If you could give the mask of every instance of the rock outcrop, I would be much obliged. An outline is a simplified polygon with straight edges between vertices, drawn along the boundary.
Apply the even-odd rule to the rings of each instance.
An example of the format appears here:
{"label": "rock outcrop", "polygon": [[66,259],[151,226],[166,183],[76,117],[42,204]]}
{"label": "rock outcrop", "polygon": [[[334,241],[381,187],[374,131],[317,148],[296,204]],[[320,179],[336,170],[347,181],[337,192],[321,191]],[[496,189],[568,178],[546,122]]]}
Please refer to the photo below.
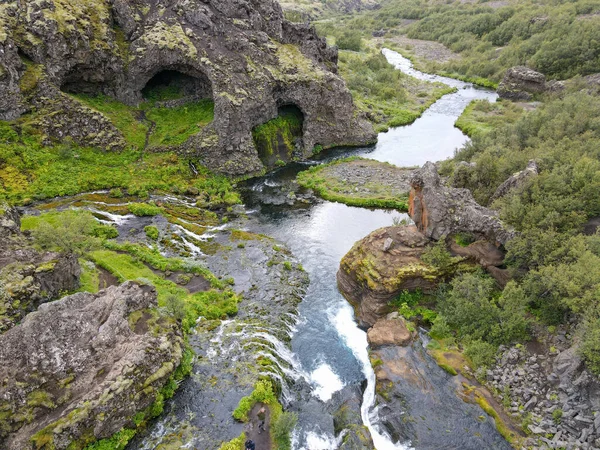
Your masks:
{"label": "rock outcrop", "polygon": [[62,293],[75,290],[79,285],[79,278],[81,270],[76,256],[51,252],[40,252],[34,249],[29,239],[20,232],[20,216],[15,208],[0,204],[0,276],[0,334],[16,324],[28,313],[35,310],[42,303],[58,298]]}
{"label": "rock outcrop", "polygon": [[3,421],[0,430],[0,447],[9,450],[20,450],[32,448],[82,448],[91,441],[109,437],[126,426],[134,429],[133,416],[151,406],[182,358],[183,341],[178,327],[173,319],[161,316],[156,309],[157,303],[154,288],[128,282],[118,287],[111,287],[97,294],[78,293],[54,302],[41,305],[37,311],[28,315],[21,324],[0,335],[0,411]]}
{"label": "rock outcrop", "polygon": [[453,188],[445,186],[442,182],[434,164],[428,161],[422,168],[415,172],[411,181],[411,189],[409,197],[409,214],[415,223],[419,231],[429,238],[437,240],[456,233],[469,233],[479,238],[484,238],[493,243],[498,243],[503,245],[514,236],[514,232],[506,228],[499,219],[496,212],[490,209],[483,207],[476,202],[468,189]]}
{"label": "rock outcrop", "polygon": [[110,150],[123,144],[111,126],[103,127],[96,111],[86,111],[84,116],[64,112],[67,93],[108,95],[130,105],[136,105],[143,101],[142,90],[157,76],[174,73],[191,78],[196,88],[191,97],[208,97],[214,99],[214,122],[179,147],[179,151],[198,158],[213,170],[235,175],[257,173],[263,169],[252,139],[252,129],[277,117],[280,106],[293,105],[300,109],[304,117],[300,157],[310,156],[314,146],[359,145],[374,141],[376,137],[370,124],[357,114],[347,87],[337,73],[337,51],[326,44],[311,27],[287,22],[278,3],[273,0],[181,0],[157,3],[147,0],[132,2],[122,0],[90,2],[29,1],[12,1],[0,7],[0,119],[13,119],[43,102],[46,114],[58,114],[61,126],[51,136],[60,139],[69,136],[82,145],[96,145]]}
{"label": "rock outcrop", "polygon": [[[337,275],[337,280],[340,291],[355,308],[357,312],[357,318],[362,327],[371,327],[382,317],[389,312],[389,302],[402,291],[419,289],[425,292],[431,291],[438,283],[438,271],[422,262],[420,257],[431,242],[413,226],[408,227],[391,227],[378,229],[355,244],[351,250],[343,257]],[[392,239],[392,244],[386,245],[388,239]]]}
{"label": "rock outcrop", "polygon": [[507,70],[503,79],[497,89],[498,95],[503,98],[515,101],[521,100],[528,101],[532,99],[533,95],[548,91],[561,91],[564,87],[564,82],[552,80],[547,83],[544,75],[524,66],[516,66]]}
{"label": "rock outcrop", "polygon": [[530,160],[527,165],[525,169],[516,173],[511,176],[500,185],[492,196],[490,201],[492,201],[505,196],[512,190],[521,186],[529,179],[539,174],[539,168],[537,162],[534,160]]}

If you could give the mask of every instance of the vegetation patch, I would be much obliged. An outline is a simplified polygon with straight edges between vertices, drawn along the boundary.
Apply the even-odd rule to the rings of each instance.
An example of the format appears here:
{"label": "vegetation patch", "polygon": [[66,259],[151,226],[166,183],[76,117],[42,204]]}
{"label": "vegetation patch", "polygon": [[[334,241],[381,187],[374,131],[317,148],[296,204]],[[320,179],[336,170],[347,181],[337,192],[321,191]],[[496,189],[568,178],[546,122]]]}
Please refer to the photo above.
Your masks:
{"label": "vegetation patch", "polygon": [[485,100],[475,100],[468,105],[454,125],[470,137],[478,133],[483,133],[488,132],[502,125],[513,123],[523,114],[524,109],[521,105],[508,101],[499,101],[492,103]]}
{"label": "vegetation patch", "polygon": [[[340,51],[339,62],[339,72],[347,83],[357,107],[366,114],[367,118],[376,125],[376,131],[387,131],[388,128],[406,125],[415,121],[423,112],[443,95],[453,92],[455,89],[439,83],[433,83],[416,79],[405,74],[388,63],[379,48],[370,45],[360,52],[348,51]],[[320,25],[322,33],[338,34],[335,28],[327,28],[328,23]]]}
{"label": "vegetation patch", "polygon": [[410,188],[407,182],[412,170],[399,168],[390,164],[376,161],[352,157],[335,161],[331,163],[315,166],[298,174],[297,181],[302,186],[313,190],[318,195],[326,200],[340,202],[351,206],[385,208],[390,208],[407,211],[408,192]]}

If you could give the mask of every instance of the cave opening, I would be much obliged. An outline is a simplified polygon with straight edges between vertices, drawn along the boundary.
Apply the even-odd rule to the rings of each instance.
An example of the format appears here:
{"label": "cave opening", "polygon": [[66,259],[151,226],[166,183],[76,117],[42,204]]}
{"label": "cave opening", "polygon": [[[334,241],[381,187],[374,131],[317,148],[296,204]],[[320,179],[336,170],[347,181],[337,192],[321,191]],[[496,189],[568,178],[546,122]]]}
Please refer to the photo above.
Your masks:
{"label": "cave opening", "polygon": [[106,81],[101,73],[96,69],[86,66],[80,65],[76,65],[64,76],[60,88],[63,92],[71,94],[81,94],[95,96],[103,94],[106,89]]}
{"label": "cave opening", "polygon": [[162,106],[179,105],[179,104],[213,98],[211,83],[207,76],[200,72],[194,71],[193,75],[170,69],[158,72],[148,81],[142,91],[142,96],[146,101],[163,103]]}
{"label": "cave opening", "polygon": [[254,128],[252,133],[255,146],[259,157],[265,167],[272,168],[284,165],[298,157],[302,157],[303,147],[303,142],[304,114],[298,106],[293,104],[284,104],[278,108],[278,113],[277,117]]}

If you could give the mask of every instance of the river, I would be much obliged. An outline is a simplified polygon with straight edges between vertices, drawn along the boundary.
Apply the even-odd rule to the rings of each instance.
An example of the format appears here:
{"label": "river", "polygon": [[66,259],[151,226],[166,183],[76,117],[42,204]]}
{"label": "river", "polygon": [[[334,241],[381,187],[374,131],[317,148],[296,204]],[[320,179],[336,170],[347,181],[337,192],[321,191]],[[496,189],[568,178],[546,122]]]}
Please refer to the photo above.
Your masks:
{"label": "river", "polygon": [[[374,406],[375,377],[369,361],[366,333],[358,328],[353,317],[353,310],[337,290],[336,275],[340,260],[356,241],[378,228],[392,225],[394,218],[404,218],[408,216],[394,211],[362,209],[331,202],[322,202],[303,208],[267,205],[264,200],[272,192],[282,191],[299,170],[299,166],[282,169],[250,183],[244,193],[247,207],[252,210],[253,220],[249,226],[252,230],[272,236],[286,243],[301,261],[310,278],[310,286],[299,310],[301,319],[291,342],[292,350],[302,367],[297,369],[309,375],[314,395],[324,402],[328,401],[333,393],[348,385],[368,381],[362,405],[363,423],[368,426],[378,450],[411,448],[411,442],[392,443],[390,438],[378,424],[377,411]],[[384,49],[383,53],[392,65],[413,77],[440,82],[457,88],[457,92],[443,96],[411,125],[393,129],[380,135],[376,147],[336,151],[334,157],[357,155],[402,166],[413,166],[449,158],[469,139],[453,125],[466,106],[474,99],[497,100],[495,93],[461,81],[420,72],[414,69],[410,61],[394,51]],[[294,441],[295,449],[321,450],[336,448],[337,444],[333,436],[324,429],[318,415],[310,408],[298,407],[300,419]],[[438,448],[445,447],[441,441]]]}

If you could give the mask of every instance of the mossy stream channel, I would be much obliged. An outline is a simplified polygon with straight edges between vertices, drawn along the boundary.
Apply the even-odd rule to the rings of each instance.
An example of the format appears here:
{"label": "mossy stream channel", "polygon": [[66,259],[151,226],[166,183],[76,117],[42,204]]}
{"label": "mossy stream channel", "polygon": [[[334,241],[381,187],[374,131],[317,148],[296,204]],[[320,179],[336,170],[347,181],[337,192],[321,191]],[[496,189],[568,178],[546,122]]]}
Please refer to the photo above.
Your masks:
{"label": "mossy stream channel", "polygon": [[[236,316],[223,321],[200,320],[189,341],[196,354],[192,375],[182,383],[174,398],[166,403],[163,415],[126,447],[132,449],[218,449],[221,443],[239,436],[245,427],[230,416],[242,396],[249,395],[260,376],[269,375],[281,385],[280,399],[284,407],[298,414],[298,423],[293,434],[293,448],[313,450],[337,449],[346,434],[333,424],[336,411],[343,402],[354,399],[360,406],[360,422],[369,428],[377,449],[455,449],[511,448],[496,430],[493,421],[478,406],[464,402],[456,395],[457,382],[433,362],[419,341],[403,353],[419,383],[401,382],[401,396],[394,404],[403,409],[408,426],[398,428],[375,405],[375,376],[369,360],[366,333],[357,327],[352,309],[336,288],[336,274],[341,258],[355,242],[379,227],[392,225],[394,219],[408,216],[395,211],[363,209],[314,199],[293,182],[297,172],[306,168],[306,164],[291,164],[264,177],[246,182],[241,187],[245,205],[228,213],[226,223],[207,217],[204,226],[193,225],[172,211],[193,208],[194,204],[183,197],[156,196],[154,200],[170,206],[170,220],[161,215],[140,217],[116,211],[127,207],[127,198],[112,206],[89,196],[58,202],[58,206],[74,205],[91,209],[103,220],[117,226],[122,241],[147,242],[145,227],[157,227],[161,237],[170,236],[171,245],[156,242],[165,256],[183,255],[202,262],[218,277],[232,277],[233,289],[244,296]],[[495,100],[495,93],[452,79],[420,73],[411,68],[410,62],[395,52],[384,50],[385,57],[398,68],[415,77],[439,81],[457,88],[457,92],[444,96],[410,126],[393,129],[379,137],[376,147],[330,151],[326,159],[356,155],[410,167],[447,158],[468,139],[453,124],[471,99]],[[193,279],[187,289],[202,289],[202,279]],[[414,443],[411,427],[428,438]]]}

